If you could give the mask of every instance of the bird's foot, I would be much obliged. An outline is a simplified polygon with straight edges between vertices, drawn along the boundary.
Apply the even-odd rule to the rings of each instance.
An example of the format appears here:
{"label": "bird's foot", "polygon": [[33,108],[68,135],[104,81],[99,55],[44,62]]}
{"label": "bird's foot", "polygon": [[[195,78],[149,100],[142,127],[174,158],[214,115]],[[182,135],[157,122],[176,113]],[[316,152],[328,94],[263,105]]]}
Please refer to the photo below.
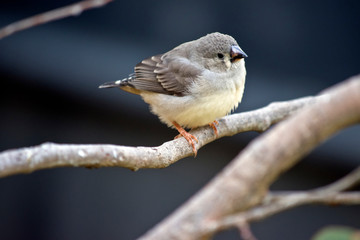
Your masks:
{"label": "bird's foot", "polygon": [[211,126],[217,138],[218,136],[218,132],[217,127],[219,124],[219,123],[216,119],[214,122],[210,123],[209,124],[210,128]]}
{"label": "bird's foot", "polygon": [[191,146],[192,146],[193,152],[196,158],[197,152],[194,140],[198,143],[198,139],[196,137],[189,133],[178,124],[179,123],[173,122],[173,124],[176,128],[180,134],[175,137],[175,139],[176,139],[182,136],[186,139]]}

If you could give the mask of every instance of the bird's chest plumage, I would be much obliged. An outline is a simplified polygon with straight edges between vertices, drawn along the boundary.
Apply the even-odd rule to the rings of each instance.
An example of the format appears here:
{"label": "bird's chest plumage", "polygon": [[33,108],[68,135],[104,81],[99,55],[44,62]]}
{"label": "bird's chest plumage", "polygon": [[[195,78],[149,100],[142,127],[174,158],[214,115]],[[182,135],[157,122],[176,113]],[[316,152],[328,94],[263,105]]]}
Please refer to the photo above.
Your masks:
{"label": "bird's chest plumage", "polygon": [[214,91],[210,94],[199,95],[195,96],[186,96],[180,97],[162,94],[147,93],[145,92],[141,94],[146,103],[150,104],[152,112],[159,116],[160,120],[170,126],[172,126],[174,121],[184,127],[193,128],[205,125],[212,122],[217,119],[226,115],[236,108],[241,101],[244,89],[244,83],[238,87],[235,87],[230,90],[224,91]]}
{"label": "bird's chest plumage", "polygon": [[192,104],[187,105],[185,109],[181,113],[177,114],[177,121],[180,125],[192,128],[205,125],[212,122],[218,118],[222,117],[228,114],[237,107],[242,97],[244,88],[242,87],[240,88],[234,88],[229,91],[219,91],[212,94],[198,97],[192,101]]}
{"label": "bird's chest plumage", "polygon": [[190,94],[183,96],[177,96],[147,92],[140,93],[144,100],[144,101],[150,104],[152,112],[159,116],[160,120],[170,126],[175,122],[184,127],[193,128],[206,125],[221,117],[222,117],[228,114],[237,107],[243,96],[245,78],[246,70],[243,68],[238,71],[234,71],[231,75],[227,74],[218,75],[213,73],[205,74],[199,79],[196,80],[189,88],[191,92]]}

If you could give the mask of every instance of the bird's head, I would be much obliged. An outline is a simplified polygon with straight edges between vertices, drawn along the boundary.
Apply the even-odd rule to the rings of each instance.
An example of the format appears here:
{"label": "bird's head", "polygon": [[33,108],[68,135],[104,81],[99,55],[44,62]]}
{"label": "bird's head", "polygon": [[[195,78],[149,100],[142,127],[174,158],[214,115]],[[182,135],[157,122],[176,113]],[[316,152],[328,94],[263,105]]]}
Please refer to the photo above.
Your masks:
{"label": "bird's head", "polygon": [[207,35],[192,42],[195,44],[193,49],[190,53],[192,58],[197,61],[201,64],[207,69],[216,72],[222,72],[230,70],[232,68],[237,68],[241,61],[247,56],[244,51],[240,48],[238,44],[234,38],[228,35],[223,34],[216,32]]}

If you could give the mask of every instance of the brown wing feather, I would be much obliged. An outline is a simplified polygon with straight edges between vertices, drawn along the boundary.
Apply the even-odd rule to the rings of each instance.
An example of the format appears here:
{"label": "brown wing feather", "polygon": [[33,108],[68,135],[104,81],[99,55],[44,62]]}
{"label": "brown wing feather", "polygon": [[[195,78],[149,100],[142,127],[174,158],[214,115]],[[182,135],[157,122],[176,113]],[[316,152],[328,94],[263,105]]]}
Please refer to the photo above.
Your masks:
{"label": "brown wing feather", "polygon": [[158,55],[144,60],[135,66],[135,78],[131,80],[131,85],[135,88],[141,90],[149,91],[154,92],[163,93],[167,94],[167,92],[161,85],[157,79],[157,74],[153,72],[156,68],[156,64],[159,62],[162,55]]}
{"label": "brown wing feather", "polygon": [[175,92],[186,96],[187,88],[191,83],[193,81],[201,74],[201,70],[193,65],[188,60],[184,58],[180,60],[171,60],[166,64],[157,64],[158,68],[154,71],[158,74],[157,77],[162,86],[169,91]]}
{"label": "brown wing feather", "polygon": [[136,65],[135,70],[135,78],[131,80],[131,85],[137,89],[142,90],[155,92],[172,95],[186,95],[188,85],[197,78],[198,75],[201,74],[201,70],[195,67],[187,60],[183,58],[173,58],[166,55],[157,55],[150,58],[144,60],[140,63]]}

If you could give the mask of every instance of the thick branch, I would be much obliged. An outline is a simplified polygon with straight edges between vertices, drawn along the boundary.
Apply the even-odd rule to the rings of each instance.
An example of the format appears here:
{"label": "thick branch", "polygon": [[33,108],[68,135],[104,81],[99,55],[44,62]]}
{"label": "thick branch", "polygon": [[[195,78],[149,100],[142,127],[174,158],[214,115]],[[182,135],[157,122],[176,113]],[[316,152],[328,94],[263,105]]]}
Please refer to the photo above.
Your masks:
{"label": "thick branch", "polygon": [[140,239],[180,239],[206,239],[211,236],[208,226],[225,216],[244,211],[261,203],[266,195],[270,184],[283,172],[291,167],[316,146],[339,130],[356,123],[360,123],[360,77],[358,76],[328,90],[312,105],[301,110],[288,119],[282,122],[256,139],[244,150],[219,174],[199,192],[170,216],[164,220]]}
{"label": "thick branch", "polygon": [[76,16],[80,14],[84,11],[91,8],[100,7],[114,0],[87,0],[85,1],[79,2],[71,5],[53,10],[33,16],[13,23],[1,29],[0,30],[0,39],[8,36],[16,32],[20,31],[46,23],[56,20],[71,16]]}
{"label": "thick branch", "polygon": [[[142,168],[163,168],[168,166],[185,157],[193,155],[192,149],[184,138],[180,138],[165,143],[157,147],[133,147],[109,145],[78,145],[45,143],[38,146],[5,151],[0,154],[0,177],[21,173],[26,173],[42,169],[48,168],[69,166],[102,167],[115,166],[128,168],[134,170]],[[212,128],[208,127],[200,128],[190,132],[196,136],[199,142],[196,146],[198,149],[210,142],[225,136],[231,136],[238,133],[248,131],[264,131],[272,125],[287,117],[300,108],[314,103],[323,97],[308,97],[290,101],[273,103],[266,107],[253,111],[230,115],[219,120],[218,133],[218,138],[214,134]]]}

